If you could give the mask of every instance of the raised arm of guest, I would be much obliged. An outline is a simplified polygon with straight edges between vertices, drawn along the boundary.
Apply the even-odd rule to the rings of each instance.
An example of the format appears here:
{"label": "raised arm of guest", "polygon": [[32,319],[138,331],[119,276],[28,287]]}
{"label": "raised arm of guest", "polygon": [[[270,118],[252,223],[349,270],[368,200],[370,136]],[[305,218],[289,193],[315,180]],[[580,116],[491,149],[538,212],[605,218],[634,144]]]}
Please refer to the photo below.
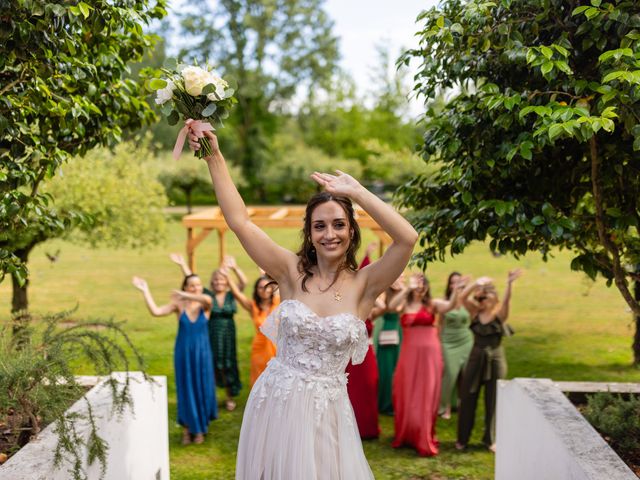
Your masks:
{"label": "raised arm of guest", "polygon": [[175,313],[179,313],[179,300],[176,295],[172,295],[171,301],[169,303],[159,306],[156,303],[145,280],[135,275],[132,280],[133,285],[142,292],[145,303],[151,315],[157,317],[166,316]]}

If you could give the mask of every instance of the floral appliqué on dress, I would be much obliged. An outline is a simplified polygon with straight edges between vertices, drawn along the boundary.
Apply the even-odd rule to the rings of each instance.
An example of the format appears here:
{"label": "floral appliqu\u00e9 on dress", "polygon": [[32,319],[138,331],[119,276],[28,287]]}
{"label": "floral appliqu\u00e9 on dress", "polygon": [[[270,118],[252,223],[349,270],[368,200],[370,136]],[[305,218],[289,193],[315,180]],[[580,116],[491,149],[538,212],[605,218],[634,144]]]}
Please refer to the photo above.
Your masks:
{"label": "floral appliqu\u00e9 on dress", "polygon": [[260,381],[256,383],[258,402],[256,415],[269,392],[280,400],[279,415],[286,411],[285,406],[293,392],[312,391],[315,405],[314,419],[316,423],[320,422],[330,403],[341,402],[342,408],[347,410],[351,409],[346,390],[347,376],[344,372],[350,358],[354,364],[362,363],[369,347],[365,323],[350,313],[341,313],[324,317],[318,315],[302,302],[295,300],[284,300],[259,329],[277,345],[277,356],[270,360],[268,367],[261,376]]}

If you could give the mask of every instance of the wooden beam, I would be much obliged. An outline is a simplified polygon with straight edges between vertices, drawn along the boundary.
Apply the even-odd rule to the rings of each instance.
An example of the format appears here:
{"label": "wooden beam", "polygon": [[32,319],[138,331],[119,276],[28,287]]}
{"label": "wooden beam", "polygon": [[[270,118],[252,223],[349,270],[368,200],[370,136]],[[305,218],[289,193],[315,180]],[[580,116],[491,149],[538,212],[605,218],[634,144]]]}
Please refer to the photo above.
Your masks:
{"label": "wooden beam", "polygon": [[205,229],[197,235],[194,228],[187,228],[187,243],[186,247],[189,267],[192,272],[196,272],[196,265],[195,252],[196,248],[210,233],[212,229]]}
{"label": "wooden beam", "polygon": [[219,266],[222,265],[223,260],[226,253],[224,234],[226,233],[226,229],[218,229],[217,231],[218,235],[219,247]]}

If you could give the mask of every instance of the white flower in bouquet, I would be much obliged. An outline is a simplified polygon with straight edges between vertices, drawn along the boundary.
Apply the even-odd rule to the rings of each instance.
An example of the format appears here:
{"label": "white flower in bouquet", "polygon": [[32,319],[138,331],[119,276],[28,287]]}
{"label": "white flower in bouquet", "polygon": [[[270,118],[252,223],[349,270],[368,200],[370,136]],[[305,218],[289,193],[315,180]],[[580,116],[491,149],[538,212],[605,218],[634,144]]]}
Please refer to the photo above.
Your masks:
{"label": "white flower in bouquet", "polygon": [[184,80],[185,91],[193,97],[201,95],[203,89],[207,84],[211,83],[210,80],[211,76],[209,72],[197,66],[188,66],[183,69],[181,73]]}
{"label": "white flower in bouquet", "polygon": [[167,87],[157,90],[156,97],[155,101],[157,105],[162,105],[173,98],[173,92],[176,87],[174,83],[170,80],[167,81]]}
{"label": "white flower in bouquet", "polygon": [[214,101],[224,98],[225,92],[229,86],[227,82],[220,77],[212,74],[209,83],[215,85],[215,92],[210,93],[206,96],[209,100]]}

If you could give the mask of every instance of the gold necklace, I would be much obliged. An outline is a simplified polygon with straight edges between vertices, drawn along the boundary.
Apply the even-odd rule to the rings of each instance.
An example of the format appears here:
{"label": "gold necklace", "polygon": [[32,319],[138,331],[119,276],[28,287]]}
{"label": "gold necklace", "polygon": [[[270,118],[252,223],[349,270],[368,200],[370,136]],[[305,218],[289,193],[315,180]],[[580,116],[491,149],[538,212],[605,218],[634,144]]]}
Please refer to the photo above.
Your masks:
{"label": "gold necklace", "polygon": [[331,284],[325,289],[321,289],[318,285],[318,291],[321,293],[326,293],[330,288],[333,292],[333,300],[337,302],[341,302],[343,298],[342,293],[341,295],[340,288],[344,280],[344,277],[340,283],[340,287],[334,289]]}

